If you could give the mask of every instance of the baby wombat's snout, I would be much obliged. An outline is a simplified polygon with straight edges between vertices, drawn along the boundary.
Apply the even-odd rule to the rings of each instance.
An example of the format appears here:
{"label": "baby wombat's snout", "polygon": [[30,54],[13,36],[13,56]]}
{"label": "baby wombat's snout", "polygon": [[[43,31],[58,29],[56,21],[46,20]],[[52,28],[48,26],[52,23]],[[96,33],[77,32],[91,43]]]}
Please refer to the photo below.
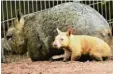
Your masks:
{"label": "baby wombat's snout", "polygon": [[57,49],[61,48],[61,44],[59,40],[60,39],[55,39],[54,43],[53,41],[53,47],[55,48],[59,48]]}
{"label": "baby wombat's snout", "polygon": [[54,41],[53,43],[53,47],[56,48],[58,48],[58,44]]}

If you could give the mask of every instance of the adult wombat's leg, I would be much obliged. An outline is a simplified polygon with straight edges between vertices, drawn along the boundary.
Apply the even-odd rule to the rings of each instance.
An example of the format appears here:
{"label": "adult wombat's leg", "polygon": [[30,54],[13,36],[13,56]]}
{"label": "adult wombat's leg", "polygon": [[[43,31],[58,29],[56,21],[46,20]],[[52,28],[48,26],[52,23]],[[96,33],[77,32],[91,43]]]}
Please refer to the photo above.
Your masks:
{"label": "adult wombat's leg", "polygon": [[49,56],[48,57],[48,52],[44,44],[39,40],[36,39],[38,38],[33,37],[30,39],[29,40],[27,45],[28,49],[27,47],[29,55],[32,61],[36,61],[47,60]]}
{"label": "adult wombat's leg", "polygon": [[2,46],[1,49],[1,63],[2,63],[6,62],[4,54],[4,50]]}

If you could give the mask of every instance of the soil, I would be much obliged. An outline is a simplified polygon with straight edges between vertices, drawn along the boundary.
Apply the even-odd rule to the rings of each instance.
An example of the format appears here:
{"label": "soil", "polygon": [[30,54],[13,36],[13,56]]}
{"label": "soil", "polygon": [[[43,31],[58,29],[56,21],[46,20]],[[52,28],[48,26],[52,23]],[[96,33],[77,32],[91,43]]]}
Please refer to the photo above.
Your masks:
{"label": "soil", "polygon": [[113,74],[113,60],[100,61],[96,62],[98,61],[88,61],[84,62],[76,61],[70,61],[66,62],[60,61],[39,61],[33,62],[29,59],[27,59],[17,62],[7,63],[1,64],[1,71],[2,69],[1,73],[4,74],[64,74],[62,73],[67,74]]}

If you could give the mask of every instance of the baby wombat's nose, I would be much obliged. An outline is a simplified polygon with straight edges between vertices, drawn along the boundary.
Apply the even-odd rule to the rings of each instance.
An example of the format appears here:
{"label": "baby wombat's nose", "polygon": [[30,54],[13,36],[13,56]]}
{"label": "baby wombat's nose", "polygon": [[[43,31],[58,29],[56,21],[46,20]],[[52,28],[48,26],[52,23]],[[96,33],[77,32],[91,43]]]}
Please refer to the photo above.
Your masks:
{"label": "baby wombat's nose", "polygon": [[55,43],[53,43],[53,47],[57,47],[57,44]]}

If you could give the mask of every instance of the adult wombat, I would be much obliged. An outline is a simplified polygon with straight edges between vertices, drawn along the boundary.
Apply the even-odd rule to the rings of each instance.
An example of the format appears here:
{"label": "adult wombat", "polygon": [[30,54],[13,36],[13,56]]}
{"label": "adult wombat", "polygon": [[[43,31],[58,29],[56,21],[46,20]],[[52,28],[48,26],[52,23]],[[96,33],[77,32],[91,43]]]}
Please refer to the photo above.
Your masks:
{"label": "adult wombat", "polygon": [[[49,58],[54,55],[58,54],[60,52],[58,50],[54,50],[53,51],[52,45],[52,41],[53,43],[54,38],[57,34],[56,28],[58,27],[60,30],[65,31],[68,29],[66,28],[72,27],[73,31],[73,34],[84,34],[98,37],[104,40],[110,45],[112,37],[111,36],[111,31],[108,23],[107,22],[97,11],[90,7],[86,5],[78,3],[73,3],[69,2],[71,3],[65,3],[61,4],[49,9],[38,12],[31,14],[30,14],[26,16],[21,16],[21,18],[18,14],[18,19],[17,17],[14,21],[14,24],[10,27],[7,33],[7,37],[8,36],[12,37],[13,43],[14,41],[14,46],[16,47],[16,51],[18,51],[20,53],[25,53],[28,49],[29,55],[32,61],[43,60],[45,60]],[[56,51],[57,51],[59,52],[57,53]]]}

